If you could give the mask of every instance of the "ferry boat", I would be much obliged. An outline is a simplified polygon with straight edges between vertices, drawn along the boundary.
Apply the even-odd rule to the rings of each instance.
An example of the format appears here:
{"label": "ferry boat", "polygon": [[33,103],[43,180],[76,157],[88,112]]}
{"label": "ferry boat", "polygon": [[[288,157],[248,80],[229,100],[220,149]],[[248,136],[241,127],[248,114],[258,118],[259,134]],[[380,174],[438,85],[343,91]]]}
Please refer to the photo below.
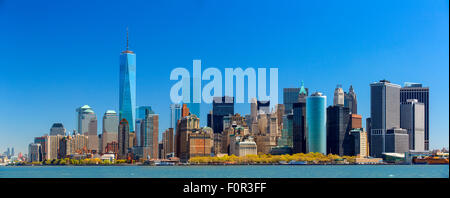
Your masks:
{"label": "ferry boat", "polygon": [[416,158],[414,158],[413,161],[414,164],[431,164],[449,164],[449,160],[450,159],[441,157],[434,156],[432,157],[428,157],[420,158],[422,157]]}
{"label": "ferry boat", "polygon": [[293,160],[288,163],[290,165],[305,165],[308,163],[305,161],[295,161]]}

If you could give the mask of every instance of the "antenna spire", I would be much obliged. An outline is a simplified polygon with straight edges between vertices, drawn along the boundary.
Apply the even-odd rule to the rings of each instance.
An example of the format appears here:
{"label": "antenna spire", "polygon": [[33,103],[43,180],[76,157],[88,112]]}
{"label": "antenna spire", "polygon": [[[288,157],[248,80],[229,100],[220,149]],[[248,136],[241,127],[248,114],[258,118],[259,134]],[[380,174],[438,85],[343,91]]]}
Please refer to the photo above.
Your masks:
{"label": "antenna spire", "polygon": [[127,34],[127,44],[126,49],[128,52],[129,46],[129,38],[128,27],[126,28]]}

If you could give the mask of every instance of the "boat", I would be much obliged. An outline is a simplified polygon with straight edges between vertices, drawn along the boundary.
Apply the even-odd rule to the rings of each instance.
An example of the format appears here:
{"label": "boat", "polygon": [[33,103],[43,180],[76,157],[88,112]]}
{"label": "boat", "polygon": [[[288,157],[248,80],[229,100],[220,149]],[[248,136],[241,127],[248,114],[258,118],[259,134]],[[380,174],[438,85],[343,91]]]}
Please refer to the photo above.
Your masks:
{"label": "boat", "polygon": [[448,158],[438,157],[439,156],[434,156],[432,157],[422,157],[414,158],[413,161],[414,164],[431,164],[429,165],[436,164],[449,164],[449,162]]}
{"label": "boat", "polygon": [[290,165],[305,165],[308,163],[305,161],[295,161],[293,160],[288,163]]}

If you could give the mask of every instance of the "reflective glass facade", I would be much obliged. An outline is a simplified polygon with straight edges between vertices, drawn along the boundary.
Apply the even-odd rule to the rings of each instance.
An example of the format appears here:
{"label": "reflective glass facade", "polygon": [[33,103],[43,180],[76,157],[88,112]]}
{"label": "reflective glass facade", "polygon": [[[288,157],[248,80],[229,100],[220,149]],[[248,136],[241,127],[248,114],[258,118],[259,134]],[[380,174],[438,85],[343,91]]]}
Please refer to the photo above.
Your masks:
{"label": "reflective glass facade", "polygon": [[119,102],[119,120],[126,119],[130,125],[129,130],[135,132],[136,106],[136,55],[132,52],[127,50],[121,53],[120,58],[120,79]]}
{"label": "reflective glass facade", "polygon": [[307,97],[306,102],[306,114],[308,133],[307,137],[308,143],[308,152],[318,152],[326,155],[326,97],[319,93],[315,93]]}

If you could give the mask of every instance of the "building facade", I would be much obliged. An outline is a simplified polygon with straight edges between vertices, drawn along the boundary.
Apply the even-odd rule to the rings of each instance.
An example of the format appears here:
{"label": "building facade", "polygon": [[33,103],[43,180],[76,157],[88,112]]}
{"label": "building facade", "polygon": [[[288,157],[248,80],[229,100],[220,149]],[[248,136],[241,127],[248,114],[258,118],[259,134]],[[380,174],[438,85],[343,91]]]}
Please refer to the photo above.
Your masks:
{"label": "building facade", "polygon": [[349,108],[343,106],[339,104],[335,106],[331,106],[327,108],[327,116],[326,114],[327,121],[326,126],[327,124],[327,153],[335,154],[340,156],[349,155],[351,154],[351,144],[350,146],[351,138],[349,132],[350,128],[349,123],[350,125],[350,119]]}
{"label": "building facade", "polygon": [[425,151],[425,106],[423,103],[419,103],[417,99],[408,99],[407,101],[401,104],[401,118],[400,127],[407,130],[409,137],[409,149],[414,151],[421,152]]}
{"label": "building facade", "polygon": [[54,123],[51,128],[50,131],[50,135],[66,135],[66,130],[63,125],[62,123]]}
{"label": "building facade", "polygon": [[405,83],[404,88],[403,86],[400,90],[400,102],[402,103],[406,103],[408,99],[417,99],[419,103],[424,103],[425,121],[424,133],[425,145],[425,150],[429,150],[429,87],[423,87],[422,84],[418,83]]}
{"label": "building facade", "polygon": [[326,154],[326,97],[321,92],[316,92],[310,96],[306,97],[306,114],[307,124],[308,138],[307,136],[308,144],[308,152],[316,152]]}
{"label": "building facade", "polygon": [[127,31],[127,45],[126,50],[121,52],[120,56],[119,91],[119,120],[125,119],[129,125],[129,129],[131,132],[135,132],[136,109],[136,54],[128,49],[128,29]]}
{"label": "building facade", "polygon": [[126,119],[122,119],[119,124],[118,129],[118,158],[121,159],[127,159],[127,157],[129,150],[130,146],[129,139],[130,134],[128,121]]}
{"label": "building facade", "polygon": [[386,80],[381,80],[381,81],[370,84],[371,90],[371,108],[370,118],[371,120],[370,124],[371,129],[369,139],[370,148],[371,156],[376,158],[382,157],[382,153],[386,152],[386,143],[385,139],[387,129],[400,128],[400,86],[396,84],[391,83]]}

